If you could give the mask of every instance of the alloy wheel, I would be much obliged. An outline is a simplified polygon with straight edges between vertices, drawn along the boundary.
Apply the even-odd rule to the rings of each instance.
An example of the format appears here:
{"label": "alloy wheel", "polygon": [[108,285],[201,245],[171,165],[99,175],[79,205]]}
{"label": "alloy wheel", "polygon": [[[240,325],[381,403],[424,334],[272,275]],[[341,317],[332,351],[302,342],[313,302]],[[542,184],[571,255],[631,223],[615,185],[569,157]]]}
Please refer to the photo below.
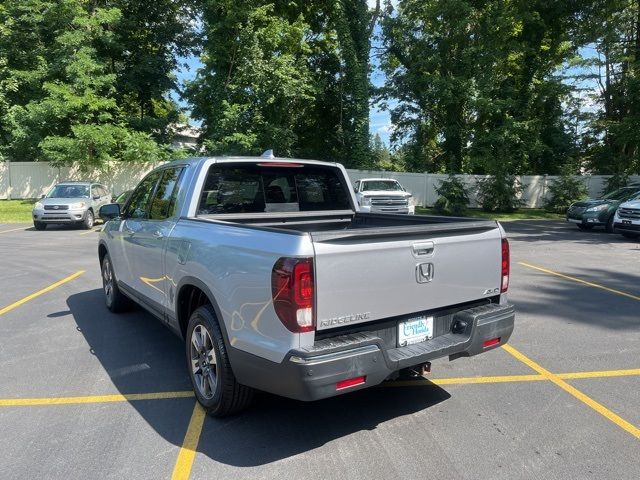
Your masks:
{"label": "alloy wheel", "polygon": [[213,397],[216,390],[217,380],[217,360],[213,345],[211,334],[204,325],[198,324],[193,330],[191,335],[190,354],[191,366],[195,384],[201,396],[209,400]]}

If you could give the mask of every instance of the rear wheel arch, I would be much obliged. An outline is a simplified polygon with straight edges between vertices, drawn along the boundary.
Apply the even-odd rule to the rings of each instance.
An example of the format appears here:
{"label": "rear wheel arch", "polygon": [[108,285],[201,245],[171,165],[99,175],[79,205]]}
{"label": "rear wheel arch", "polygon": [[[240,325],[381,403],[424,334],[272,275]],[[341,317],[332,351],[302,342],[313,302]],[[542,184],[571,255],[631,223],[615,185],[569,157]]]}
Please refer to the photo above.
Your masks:
{"label": "rear wheel arch", "polygon": [[220,309],[215,298],[208,287],[200,280],[193,277],[185,277],[181,281],[176,289],[175,310],[177,320],[182,337],[186,339],[186,334],[191,314],[198,308],[203,305],[210,304],[213,308],[226,344],[229,346],[229,340],[226,329]]}

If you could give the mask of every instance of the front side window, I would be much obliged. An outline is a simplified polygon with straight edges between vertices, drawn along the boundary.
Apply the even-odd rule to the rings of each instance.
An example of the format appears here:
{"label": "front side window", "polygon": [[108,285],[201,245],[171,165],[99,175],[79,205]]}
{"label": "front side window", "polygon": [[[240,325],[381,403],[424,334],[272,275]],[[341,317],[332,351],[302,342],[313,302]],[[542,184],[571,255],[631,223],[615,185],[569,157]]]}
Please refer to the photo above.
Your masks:
{"label": "front side window", "polygon": [[288,212],[318,210],[345,210],[351,208],[347,188],[338,170],[334,168],[316,165],[295,164],[284,166],[271,166],[267,163],[261,164],[237,163],[213,164],[209,169],[201,195],[198,214],[250,213],[273,212]]}
{"label": "front side window", "polygon": [[155,220],[161,220],[172,217],[175,213],[177,196],[179,192],[178,187],[183,168],[172,168],[165,170],[159,182],[153,199],[151,203],[150,214],[150,219]]}
{"label": "front side window", "polygon": [[125,208],[123,215],[125,218],[138,219],[144,219],[148,218],[148,209],[149,201],[153,193],[155,186],[163,172],[159,171],[160,172],[153,172],[143,179],[139,185],[137,186]]}

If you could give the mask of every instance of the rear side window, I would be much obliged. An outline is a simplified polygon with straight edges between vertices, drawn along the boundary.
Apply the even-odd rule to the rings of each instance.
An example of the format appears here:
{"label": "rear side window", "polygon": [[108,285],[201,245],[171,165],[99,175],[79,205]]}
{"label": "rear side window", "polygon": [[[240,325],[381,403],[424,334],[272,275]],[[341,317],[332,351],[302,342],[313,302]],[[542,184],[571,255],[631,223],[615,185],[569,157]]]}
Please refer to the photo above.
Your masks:
{"label": "rear side window", "polygon": [[273,212],[287,212],[321,210],[342,210],[351,209],[347,188],[337,169],[329,167],[297,164],[290,166],[269,167],[266,163],[262,165],[229,163],[212,165],[208,172],[200,199],[198,214],[250,213]]}
{"label": "rear side window", "polygon": [[133,192],[129,201],[125,207],[124,216],[126,218],[139,219],[144,219],[148,218],[148,209],[149,201],[154,190],[155,186],[163,172],[159,171],[160,172],[153,172],[143,179]]}
{"label": "rear side window", "polygon": [[150,219],[155,220],[160,220],[172,217],[175,213],[179,182],[183,168],[172,168],[165,170],[157,186],[155,194],[151,204],[150,213]]}

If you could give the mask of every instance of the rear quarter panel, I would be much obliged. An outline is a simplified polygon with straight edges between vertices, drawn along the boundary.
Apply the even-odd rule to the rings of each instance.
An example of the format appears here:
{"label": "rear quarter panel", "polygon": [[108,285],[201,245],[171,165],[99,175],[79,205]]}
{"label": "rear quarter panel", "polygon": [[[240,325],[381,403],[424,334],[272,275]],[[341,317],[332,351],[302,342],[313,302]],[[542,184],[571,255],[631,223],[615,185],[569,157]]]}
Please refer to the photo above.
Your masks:
{"label": "rear quarter panel", "polygon": [[187,277],[194,277],[206,284],[219,308],[221,316],[220,320],[225,329],[231,346],[275,362],[281,362],[288,351],[299,347],[302,335],[293,333],[286,329],[277,316],[273,307],[271,287],[271,272],[276,261],[282,256],[313,256],[313,248],[310,238],[306,235],[280,233],[233,225],[228,223],[198,220],[180,219],[168,240],[166,252],[166,273],[173,291],[168,295],[175,315],[178,288]]}

